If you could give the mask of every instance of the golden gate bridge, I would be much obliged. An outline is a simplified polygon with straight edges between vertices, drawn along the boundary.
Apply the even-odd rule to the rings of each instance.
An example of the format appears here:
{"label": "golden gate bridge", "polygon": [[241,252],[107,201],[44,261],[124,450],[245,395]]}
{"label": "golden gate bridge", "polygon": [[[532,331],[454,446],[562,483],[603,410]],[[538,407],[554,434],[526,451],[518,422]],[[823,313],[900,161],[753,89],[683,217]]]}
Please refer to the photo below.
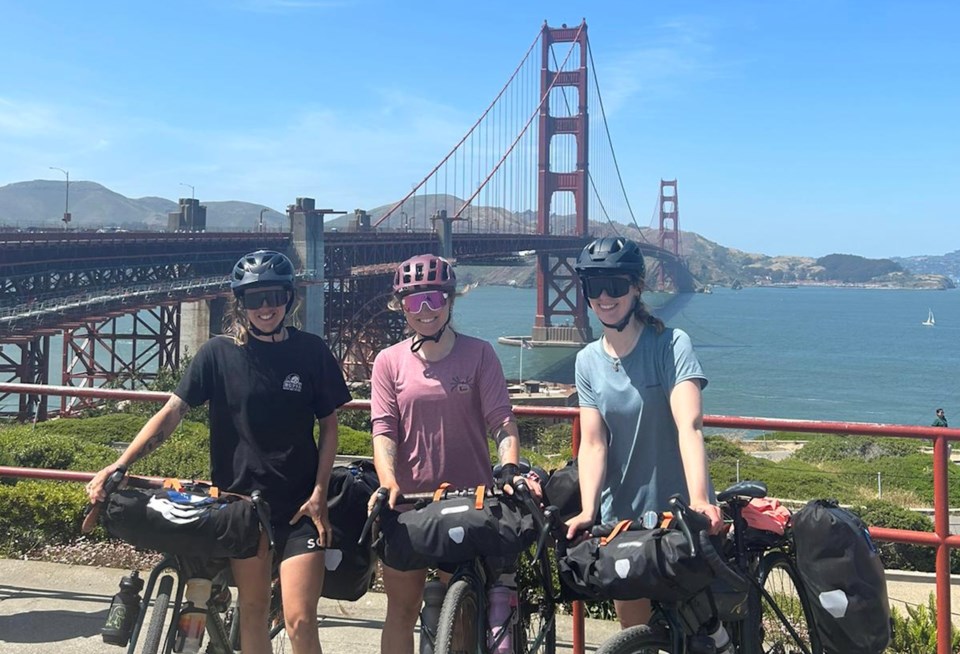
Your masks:
{"label": "golden gate bridge", "polygon": [[[154,377],[159,369],[178,366],[185,344],[194,348],[218,330],[228,292],[226,272],[243,253],[263,247],[287,251],[298,264],[303,285],[305,329],[323,334],[351,379],[365,379],[375,353],[402,336],[401,317],[386,308],[394,265],[415,253],[434,252],[464,263],[492,265],[516,258],[519,251],[536,253],[537,300],[530,338],[534,343],[582,344],[593,338],[573,268],[576,256],[593,234],[620,234],[632,223],[631,237],[641,236],[616,159],[588,39],[586,22],[573,27],[544,25],[503,87],[463,137],[399,202],[339,219],[335,232],[323,223],[335,211],[318,208],[311,198],[299,198],[287,208],[288,231],[279,233],[211,233],[196,221],[175,232],[98,233],[73,231],[0,234],[0,381],[47,384],[52,361],[50,336],[62,336],[61,383],[84,388],[109,383],[131,386]],[[641,244],[651,262],[649,280],[679,291],[693,291],[694,280],[681,259],[676,180],[660,180],[658,239]],[[22,420],[46,412],[46,398],[22,395],[16,413]],[[181,200],[181,209],[195,209],[196,200]]]}

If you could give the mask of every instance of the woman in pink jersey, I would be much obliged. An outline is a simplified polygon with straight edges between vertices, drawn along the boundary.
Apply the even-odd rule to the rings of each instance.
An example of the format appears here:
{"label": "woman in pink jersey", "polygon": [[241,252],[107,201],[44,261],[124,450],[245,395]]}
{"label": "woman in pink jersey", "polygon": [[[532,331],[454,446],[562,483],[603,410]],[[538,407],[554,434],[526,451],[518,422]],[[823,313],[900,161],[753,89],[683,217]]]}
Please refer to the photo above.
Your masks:
{"label": "woman in pink jersey", "polygon": [[[391,307],[402,311],[412,336],[380,352],[374,362],[371,386],[371,409],[374,459],[381,486],[390,489],[390,507],[394,506],[398,493],[433,491],[444,481],[458,488],[493,483],[487,437],[493,437],[504,472],[500,477],[512,480],[519,471],[519,435],[500,363],[490,343],[458,333],[449,325],[457,286],[452,266],[443,258],[427,254],[414,257],[401,264],[395,274]],[[399,571],[383,565],[383,580],[389,603],[381,640],[382,653],[413,654],[413,631],[418,618],[427,570]]]}

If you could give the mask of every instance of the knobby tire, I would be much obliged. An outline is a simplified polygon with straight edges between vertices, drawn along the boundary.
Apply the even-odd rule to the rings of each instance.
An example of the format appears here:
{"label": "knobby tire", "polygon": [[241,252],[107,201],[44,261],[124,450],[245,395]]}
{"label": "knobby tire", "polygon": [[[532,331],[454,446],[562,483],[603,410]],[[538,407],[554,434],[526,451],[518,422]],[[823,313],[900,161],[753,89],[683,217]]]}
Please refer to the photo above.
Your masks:
{"label": "knobby tire", "polygon": [[481,643],[479,637],[479,626],[477,622],[480,606],[478,596],[472,584],[463,578],[451,584],[444,599],[439,617],[434,654],[485,654],[485,643]]}
{"label": "knobby tire", "polygon": [[166,575],[160,579],[157,591],[154,597],[154,604],[144,642],[141,650],[142,654],[157,654],[163,637],[167,611],[170,603],[173,585],[173,577]]}
{"label": "knobby tire", "polygon": [[648,625],[639,625],[620,631],[607,640],[597,649],[596,654],[672,654],[672,644],[669,634],[659,630],[654,630]]}
{"label": "knobby tire", "polygon": [[[767,598],[761,594],[759,599],[761,611],[754,613],[752,633],[760,635],[760,645],[757,651],[763,654],[803,654],[804,650],[810,654],[823,654],[812,616],[809,602],[792,559],[782,552],[772,552],[763,557],[760,568],[760,581],[800,638],[799,643],[777,614]],[[761,621],[758,625],[757,618]]]}

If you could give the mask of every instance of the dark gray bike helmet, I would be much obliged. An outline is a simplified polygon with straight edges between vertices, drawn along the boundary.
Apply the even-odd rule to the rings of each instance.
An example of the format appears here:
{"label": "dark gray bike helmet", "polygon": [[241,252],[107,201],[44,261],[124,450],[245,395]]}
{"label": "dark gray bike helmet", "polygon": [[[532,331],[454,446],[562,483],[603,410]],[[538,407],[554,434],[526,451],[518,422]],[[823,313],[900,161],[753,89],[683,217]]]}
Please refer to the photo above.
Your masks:
{"label": "dark gray bike helmet", "polygon": [[575,269],[579,277],[608,274],[607,275],[627,274],[637,280],[643,280],[645,276],[645,266],[643,256],[638,245],[634,241],[620,237],[604,237],[593,241],[584,248],[578,258]]}
{"label": "dark gray bike helmet", "polygon": [[[230,285],[234,294],[238,299],[247,290],[252,288],[273,285],[279,285],[294,291],[295,284],[295,272],[293,264],[288,257],[281,253],[269,250],[260,250],[246,254],[240,258],[235,265],[232,272]],[[288,313],[293,304],[293,294],[287,304]]]}

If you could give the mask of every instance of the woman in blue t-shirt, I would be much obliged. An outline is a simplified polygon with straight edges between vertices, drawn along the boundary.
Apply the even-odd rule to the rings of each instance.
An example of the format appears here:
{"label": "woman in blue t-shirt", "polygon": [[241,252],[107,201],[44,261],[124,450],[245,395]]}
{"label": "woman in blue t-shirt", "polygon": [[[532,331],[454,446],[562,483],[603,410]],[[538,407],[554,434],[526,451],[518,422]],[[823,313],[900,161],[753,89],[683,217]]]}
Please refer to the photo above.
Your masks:
{"label": "woman in blue t-shirt", "polygon": [[[581,443],[578,455],[582,513],[567,521],[569,538],[593,524],[597,514],[603,522],[640,518],[646,511],[666,511],[668,499],[677,492],[686,498],[692,508],[705,514],[710,520],[713,534],[723,525],[721,515],[714,503],[702,433],[701,391],[707,382],[686,332],[666,328],[663,322],[648,313],[641,300],[645,273],[643,255],[635,242],[618,237],[597,239],[583,250],[575,267],[586,299],[603,326],[603,336],[577,353],[576,379],[580,408]],[[649,600],[615,601],[617,613],[623,628],[646,622],[651,614]]]}

